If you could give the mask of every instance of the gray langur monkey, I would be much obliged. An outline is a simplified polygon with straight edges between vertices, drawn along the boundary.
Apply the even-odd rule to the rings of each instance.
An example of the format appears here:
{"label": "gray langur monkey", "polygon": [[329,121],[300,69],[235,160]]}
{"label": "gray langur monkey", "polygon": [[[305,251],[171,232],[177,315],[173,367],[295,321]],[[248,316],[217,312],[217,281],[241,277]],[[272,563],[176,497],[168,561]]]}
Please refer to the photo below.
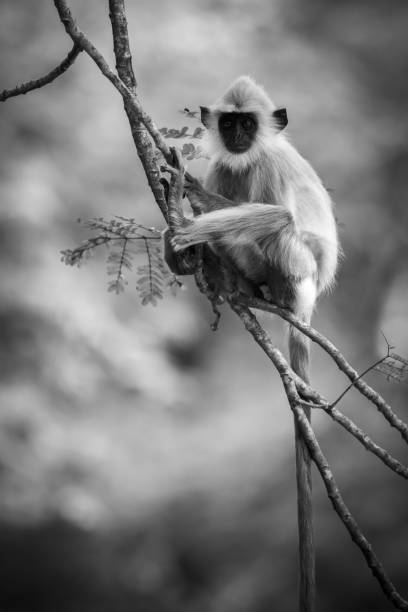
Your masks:
{"label": "gray langur monkey", "polygon": [[[277,108],[263,89],[250,78],[245,76],[237,79],[214,105],[201,108],[201,120],[207,130],[207,140],[211,158],[204,185],[186,173],[184,187],[196,216],[192,219],[186,219],[170,239],[175,252],[197,244],[206,243],[222,257],[226,256],[244,278],[256,287],[267,286],[271,300],[292,310],[294,314],[306,323],[310,322],[317,296],[333,285],[339,251],[336,226],[330,197],[313,168],[298,152],[281,132],[287,123],[286,110]],[[291,366],[298,375],[308,382],[309,347],[307,338],[293,326],[289,328],[289,347]]]}

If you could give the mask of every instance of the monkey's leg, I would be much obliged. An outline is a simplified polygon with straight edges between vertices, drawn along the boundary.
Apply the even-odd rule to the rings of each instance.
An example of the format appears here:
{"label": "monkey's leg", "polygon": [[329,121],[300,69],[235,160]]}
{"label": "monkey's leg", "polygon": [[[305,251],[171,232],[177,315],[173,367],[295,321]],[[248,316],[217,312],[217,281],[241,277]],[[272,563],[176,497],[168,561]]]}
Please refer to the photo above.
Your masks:
{"label": "monkey's leg", "polygon": [[294,226],[293,219],[289,211],[281,206],[273,206],[261,204],[245,204],[238,206],[214,211],[198,216],[188,225],[178,228],[174,235],[172,244],[175,250],[180,250],[192,245],[207,242],[221,243],[234,241],[240,238],[250,243],[261,241],[272,242],[283,230],[288,229],[294,233]]}

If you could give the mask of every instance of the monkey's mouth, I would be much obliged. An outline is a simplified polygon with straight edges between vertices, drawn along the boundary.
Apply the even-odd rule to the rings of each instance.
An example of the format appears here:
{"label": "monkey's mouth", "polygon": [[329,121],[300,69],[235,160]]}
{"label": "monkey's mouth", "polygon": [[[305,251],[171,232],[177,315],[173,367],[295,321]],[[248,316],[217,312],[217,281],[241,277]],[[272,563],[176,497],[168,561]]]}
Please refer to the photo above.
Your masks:
{"label": "monkey's mouth", "polygon": [[233,145],[228,147],[228,148],[231,153],[235,153],[240,154],[245,152],[249,149],[249,145],[247,144],[235,144]]}

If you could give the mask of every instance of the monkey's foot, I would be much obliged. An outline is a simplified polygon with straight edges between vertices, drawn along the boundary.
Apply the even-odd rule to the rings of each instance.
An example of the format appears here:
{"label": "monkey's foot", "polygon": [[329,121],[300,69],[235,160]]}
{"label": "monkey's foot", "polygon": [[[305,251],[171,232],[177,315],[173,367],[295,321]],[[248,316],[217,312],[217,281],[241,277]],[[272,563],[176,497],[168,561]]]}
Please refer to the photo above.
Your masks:
{"label": "monkey's foot", "polygon": [[199,180],[187,172],[186,171],[184,178],[184,186],[185,190],[188,195],[192,194],[205,196],[207,193]]}
{"label": "monkey's foot", "polygon": [[184,177],[184,189],[187,196],[190,202],[192,208],[195,213],[198,214],[205,211],[207,207],[206,205],[208,198],[208,194],[202,185],[200,181],[188,173],[186,173]]}

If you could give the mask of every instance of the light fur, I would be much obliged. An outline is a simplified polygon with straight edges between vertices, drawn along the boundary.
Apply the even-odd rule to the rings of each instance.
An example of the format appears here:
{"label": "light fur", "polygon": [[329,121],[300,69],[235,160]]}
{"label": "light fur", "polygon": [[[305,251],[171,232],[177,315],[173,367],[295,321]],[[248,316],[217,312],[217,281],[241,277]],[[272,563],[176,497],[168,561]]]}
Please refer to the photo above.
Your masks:
{"label": "light fur", "polygon": [[[273,290],[273,285],[281,283],[287,295],[292,296],[290,304],[296,315],[306,322],[310,322],[317,296],[331,287],[334,281],[339,251],[336,226],[330,197],[313,168],[298,152],[278,129],[273,116],[276,107],[263,89],[247,76],[238,78],[218,101],[209,108],[209,114],[206,120],[207,140],[211,158],[204,186],[207,191],[216,193],[230,200],[230,207],[221,202],[219,211],[208,204],[211,193],[202,198],[202,214],[180,229],[173,242],[176,251],[201,242],[208,242],[228,255],[247,278],[256,283],[266,283]],[[253,112],[258,120],[258,130],[250,150],[244,153],[230,153],[224,145],[218,129],[219,116],[225,112]],[[292,368],[304,379],[308,379],[308,343],[303,334],[291,327],[289,341]]]}

